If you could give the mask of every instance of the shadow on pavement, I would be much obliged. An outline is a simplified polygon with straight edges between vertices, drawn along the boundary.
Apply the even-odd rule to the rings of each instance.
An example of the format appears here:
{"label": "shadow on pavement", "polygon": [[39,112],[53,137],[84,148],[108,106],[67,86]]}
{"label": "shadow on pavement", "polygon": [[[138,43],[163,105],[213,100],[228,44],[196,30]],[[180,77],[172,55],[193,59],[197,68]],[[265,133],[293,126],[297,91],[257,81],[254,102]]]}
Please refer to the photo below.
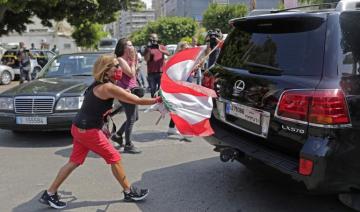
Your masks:
{"label": "shadow on pavement", "polygon": [[[140,211],[152,212],[169,211],[173,212],[194,211],[232,211],[239,212],[256,211],[293,212],[314,211],[329,212],[338,211],[345,212],[350,210],[344,206],[337,200],[336,196],[320,196],[310,195],[301,190],[301,185],[286,177],[280,177],[277,175],[270,175],[259,170],[255,173],[245,168],[240,163],[231,163],[225,164],[220,162],[217,157],[211,158],[145,172],[142,176],[141,181],[133,183],[141,187],[145,186],[150,189],[150,193],[146,201],[135,203]],[[64,211],[95,211],[100,212],[109,210],[114,211],[124,211],[120,203],[126,203],[122,200],[115,200],[79,201],[71,192],[59,191],[59,193],[68,204]],[[15,207],[12,212],[35,211],[55,211],[37,201],[42,193],[42,191],[35,195],[32,199]],[[112,204],[117,204],[113,208]]]}
{"label": "shadow on pavement", "polygon": [[245,168],[239,163],[231,163],[225,164],[220,162],[218,158],[206,159],[151,171],[145,172],[142,176],[141,184],[149,188],[150,192],[145,204],[138,205],[141,211],[234,211],[238,212],[255,211],[300,211],[351,211],[340,203],[334,195],[329,196],[311,195],[307,193],[301,184],[297,183],[286,176],[271,175],[259,171],[255,173]]}
{"label": "shadow on pavement", "polygon": [[167,132],[156,131],[144,130],[135,130],[132,135],[133,141],[140,142],[149,142],[161,140],[167,139],[165,140],[179,140],[179,137],[168,136]]}
{"label": "shadow on pavement", "polygon": [[[72,211],[76,209],[76,210],[81,208],[86,210],[86,207],[94,207],[98,206],[106,209],[96,209],[96,212],[103,212],[107,211],[107,210],[111,204],[124,202],[122,200],[100,201],[84,201],[76,202],[77,198],[71,194],[73,192],[59,191],[60,197],[61,195],[61,200],[65,201],[68,204],[66,208],[62,209],[64,211],[68,211],[68,210]],[[13,209],[12,211],[15,212],[46,211],[54,211],[54,209],[41,203],[38,201],[41,196],[43,192],[42,190],[41,192],[37,194],[37,195],[27,202],[21,204]]]}
{"label": "shadow on pavement", "polygon": [[11,131],[4,130],[0,130],[0,147],[11,147],[30,148],[53,147],[57,147],[66,146],[72,144],[72,139],[70,131],[64,131],[42,132],[17,132],[15,133]]}

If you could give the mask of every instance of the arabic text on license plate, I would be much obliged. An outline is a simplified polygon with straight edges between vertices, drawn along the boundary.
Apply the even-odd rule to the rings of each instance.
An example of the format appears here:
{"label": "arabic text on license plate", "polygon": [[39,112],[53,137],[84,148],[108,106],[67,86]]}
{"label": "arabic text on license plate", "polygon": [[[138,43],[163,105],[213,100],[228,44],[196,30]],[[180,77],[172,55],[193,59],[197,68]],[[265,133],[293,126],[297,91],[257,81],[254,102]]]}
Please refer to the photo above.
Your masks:
{"label": "arabic text on license plate", "polygon": [[46,125],[47,123],[47,118],[45,117],[16,117],[16,124],[31,125]]}
{"label": "arabic text on license plate", "polygon": [[258,125],[260,125],[260,123],[261,113],[249,107],[243,106],[239,104],[229,103],[228,103],[226,108],[226,112],[229,114],[242,119]]}

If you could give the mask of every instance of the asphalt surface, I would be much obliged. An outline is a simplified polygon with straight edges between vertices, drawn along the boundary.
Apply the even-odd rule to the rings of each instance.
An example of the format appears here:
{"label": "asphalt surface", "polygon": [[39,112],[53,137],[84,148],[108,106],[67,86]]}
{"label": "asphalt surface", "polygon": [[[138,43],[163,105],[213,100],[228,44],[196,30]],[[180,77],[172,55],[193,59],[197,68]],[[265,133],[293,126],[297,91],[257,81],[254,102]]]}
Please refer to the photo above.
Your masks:
{"label": "asphalt surface", "polygon": [[[93,211],[97,212],[110,211],[152,211],[156,212],[181,211],[232,211],[237,212],[278,211],[351,211],[340,203],[335,195],[314,195],[306,193],[302,186],[287,177],[277,174],[266,172],[262,169],[251,170],[236,162],[232,163],[221,163],[218,154],[212,151],[212,147],[200,138],[192,138],[190,142],[182,141],[176,136],[168,137],[166,132],[168,123],[168,118],[155,125],[159,113],[143,113],[145,107],[141,107],[140,120],[135,124],[133,140],[136,146],[144,152],[138,155],[122,154],[122,160],[127,171],[128,178],[134,185],[150,188],[150,194],[145,201],[138,203],[128,203],[123,201],[122,190],[113,177],[109,166],[95,154],[89,154],[84,165],[75,170],[59,190],[62,199],[68,203],[68,207],[63,211]],[[10,131],[0,130],[0,212],[12,211],[16,212],[39,211],[55,211],[38,202],[40,195],[49,185],[62,165],[66,163],[71,152],[71,135],[67,132],[32,132],[15,134]],[[117,124],[124,120],[124,115],[120,114],[116,119]],[[0,86],[0,91],[9,88]]]}

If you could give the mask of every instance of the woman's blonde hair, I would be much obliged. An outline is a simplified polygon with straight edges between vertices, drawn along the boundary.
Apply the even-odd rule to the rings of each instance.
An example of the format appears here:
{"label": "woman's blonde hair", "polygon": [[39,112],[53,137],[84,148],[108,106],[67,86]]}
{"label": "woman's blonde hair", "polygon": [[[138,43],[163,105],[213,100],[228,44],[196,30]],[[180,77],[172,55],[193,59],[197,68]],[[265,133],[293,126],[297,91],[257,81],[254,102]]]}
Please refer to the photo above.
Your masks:
{"label": "woman's blonde hair", "polygon": [[115,56],[111,54],[104,54],[106,55],[101,55],[96,61],[93,68],[93,74],[95,81],[101,82],[105,82],[107,80],[106,76],[106,72],[114,65],[114,62]]}
{"label": "woman's blonde hair", "polygon": [[175,52],[178,52],[183,50],[187,48],[189,48],[189,46],[188,42],[184,41],[180,41],[178,44],[176,49]]}

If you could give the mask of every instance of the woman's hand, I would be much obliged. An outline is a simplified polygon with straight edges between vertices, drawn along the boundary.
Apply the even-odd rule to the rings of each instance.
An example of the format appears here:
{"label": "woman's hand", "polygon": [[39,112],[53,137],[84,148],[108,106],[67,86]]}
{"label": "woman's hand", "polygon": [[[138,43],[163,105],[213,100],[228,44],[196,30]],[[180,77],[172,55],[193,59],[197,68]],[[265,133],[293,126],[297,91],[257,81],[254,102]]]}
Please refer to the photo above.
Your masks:
{"label": "woman's hand", "polygon": [[159,96],[155,98],[155,103],[162,103],[163,101],[161,97]]}
{"label": "woman's hand", "polygon": [[131,64],[129,64],[123,57],[119,57],[116,59],[118,59],[120,67],[122,68],[123,72],[124,73],[128,76],[132,78],[133,77],[135,77],[136,73],[135,66]]}

